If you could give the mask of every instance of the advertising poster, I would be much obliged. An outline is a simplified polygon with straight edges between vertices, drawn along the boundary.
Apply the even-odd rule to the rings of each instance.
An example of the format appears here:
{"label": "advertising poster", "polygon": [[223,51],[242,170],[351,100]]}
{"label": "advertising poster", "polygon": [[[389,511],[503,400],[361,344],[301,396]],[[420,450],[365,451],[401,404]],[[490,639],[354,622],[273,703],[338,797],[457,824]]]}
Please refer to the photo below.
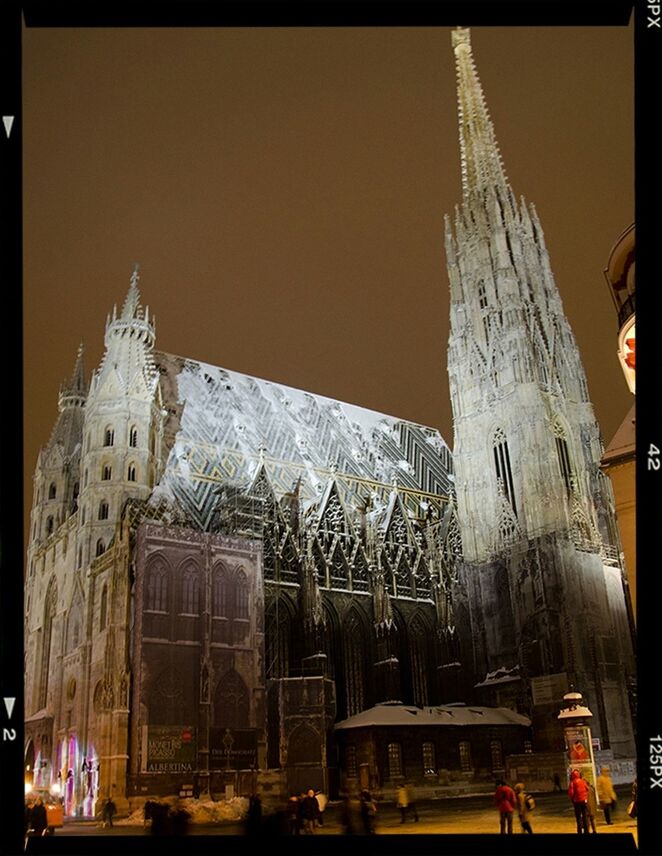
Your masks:
{"label": "advertising poster", "polygon": [[189,726],[143,726],[142,771],[149,773],[185,773],[192,772],[197,768],[195,729]]}

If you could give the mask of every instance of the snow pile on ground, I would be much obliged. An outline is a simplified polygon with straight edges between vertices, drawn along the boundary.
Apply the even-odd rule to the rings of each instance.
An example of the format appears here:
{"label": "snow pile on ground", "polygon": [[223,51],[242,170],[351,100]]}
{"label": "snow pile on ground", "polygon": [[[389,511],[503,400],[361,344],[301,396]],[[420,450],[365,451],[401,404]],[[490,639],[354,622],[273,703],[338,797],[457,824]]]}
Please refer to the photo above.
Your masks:
{"label": "snow pile on ground", "polygon": [[[173,806],[177,805],[189,812],[192,824],[208,824],[240,820],[246,817],[248,806],[248,799],[243,797],[235,797],[230,800],[215,801],[211,800],[166,798],[158,801]],[[133,812],[126,818],[116,820],[114,825],[123,826],[144,826],[144,809],[141,807]]]}

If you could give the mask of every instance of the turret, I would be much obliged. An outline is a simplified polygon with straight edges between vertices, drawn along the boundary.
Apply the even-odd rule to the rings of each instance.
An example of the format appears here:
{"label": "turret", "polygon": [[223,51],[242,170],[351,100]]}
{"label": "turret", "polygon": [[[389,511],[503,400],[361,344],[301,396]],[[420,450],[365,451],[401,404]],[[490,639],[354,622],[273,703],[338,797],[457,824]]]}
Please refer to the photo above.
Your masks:
{"label": "turret", "polygon": [[154,319],[140,305],[138,265],[132,274],[127,295],[120,313],[114,308],[107,321],[105,333],[105,352],[91,383],[85,418],[82,470],[81,509],[77,562],[79,568],[106,551],[110,544],[125,501],[130,497],[146,498],[155,483],[160,465],[160,452],[163,416],[157,370],[153,356],[155,337]]}
{"label": "turret", "polygon": [[83,423],[87,389],[84,373],[83,346],[81,342],[71,377],[61,384],[58,399],[58,415],[48,442],[40,451],[34,477],[34,492],[29,539],[31,543],[39,543],[49,538],[68,517],[77,510],[80,481],[79,473]]}

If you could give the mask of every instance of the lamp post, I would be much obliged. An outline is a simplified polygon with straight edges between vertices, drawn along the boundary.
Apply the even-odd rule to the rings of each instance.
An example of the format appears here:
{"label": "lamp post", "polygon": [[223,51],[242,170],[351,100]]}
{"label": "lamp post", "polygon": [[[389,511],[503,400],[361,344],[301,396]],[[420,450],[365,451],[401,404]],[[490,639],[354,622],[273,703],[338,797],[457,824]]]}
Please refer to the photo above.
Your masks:
{"label": "lamp post", "polygon": [[566,769],[568,781],[572,770],[578,770],[583,778],[595,788],[596,778],[590,724],[592,713],[584,703],[581,693],[572,691],[564,695],[563,699],[564,705],[557,717],[561,722],[564,730],[566,761]]}

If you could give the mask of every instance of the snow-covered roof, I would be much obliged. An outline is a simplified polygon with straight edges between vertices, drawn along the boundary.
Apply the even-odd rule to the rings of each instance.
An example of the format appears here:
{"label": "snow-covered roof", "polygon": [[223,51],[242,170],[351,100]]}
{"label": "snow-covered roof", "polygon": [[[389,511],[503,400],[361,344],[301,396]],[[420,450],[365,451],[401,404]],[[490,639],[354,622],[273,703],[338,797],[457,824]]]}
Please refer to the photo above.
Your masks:
{"label": "snow-covered roof", "polygon": [[505,725],[530,726],[531,722],[528,718],[509,709],[457,704],[426,707],[421,708],[414,706],[397,703],[382,703],[340,722],[335,725],[335,730],[343,730],[367,727],[402,726],[466,726],[485,725],[490,726]]}
{"label": "snow-covered roof", "polygon": [[438,430],[311,393],[181,357],[155,352],[167,418],[166,431],[169,454],[159,493],[185,507],[205,529],[213,509],[213,483],[249,484],[261,462],[265,465],[274,490],[281,496],[299,480],[302,501],[320,500],[331,475],[338,478],[345,502],[354,507],[373,491],[385,502],[395,482],[412,506],[427,497],[441,507],[452,488],[449,476],[451,453]]}

